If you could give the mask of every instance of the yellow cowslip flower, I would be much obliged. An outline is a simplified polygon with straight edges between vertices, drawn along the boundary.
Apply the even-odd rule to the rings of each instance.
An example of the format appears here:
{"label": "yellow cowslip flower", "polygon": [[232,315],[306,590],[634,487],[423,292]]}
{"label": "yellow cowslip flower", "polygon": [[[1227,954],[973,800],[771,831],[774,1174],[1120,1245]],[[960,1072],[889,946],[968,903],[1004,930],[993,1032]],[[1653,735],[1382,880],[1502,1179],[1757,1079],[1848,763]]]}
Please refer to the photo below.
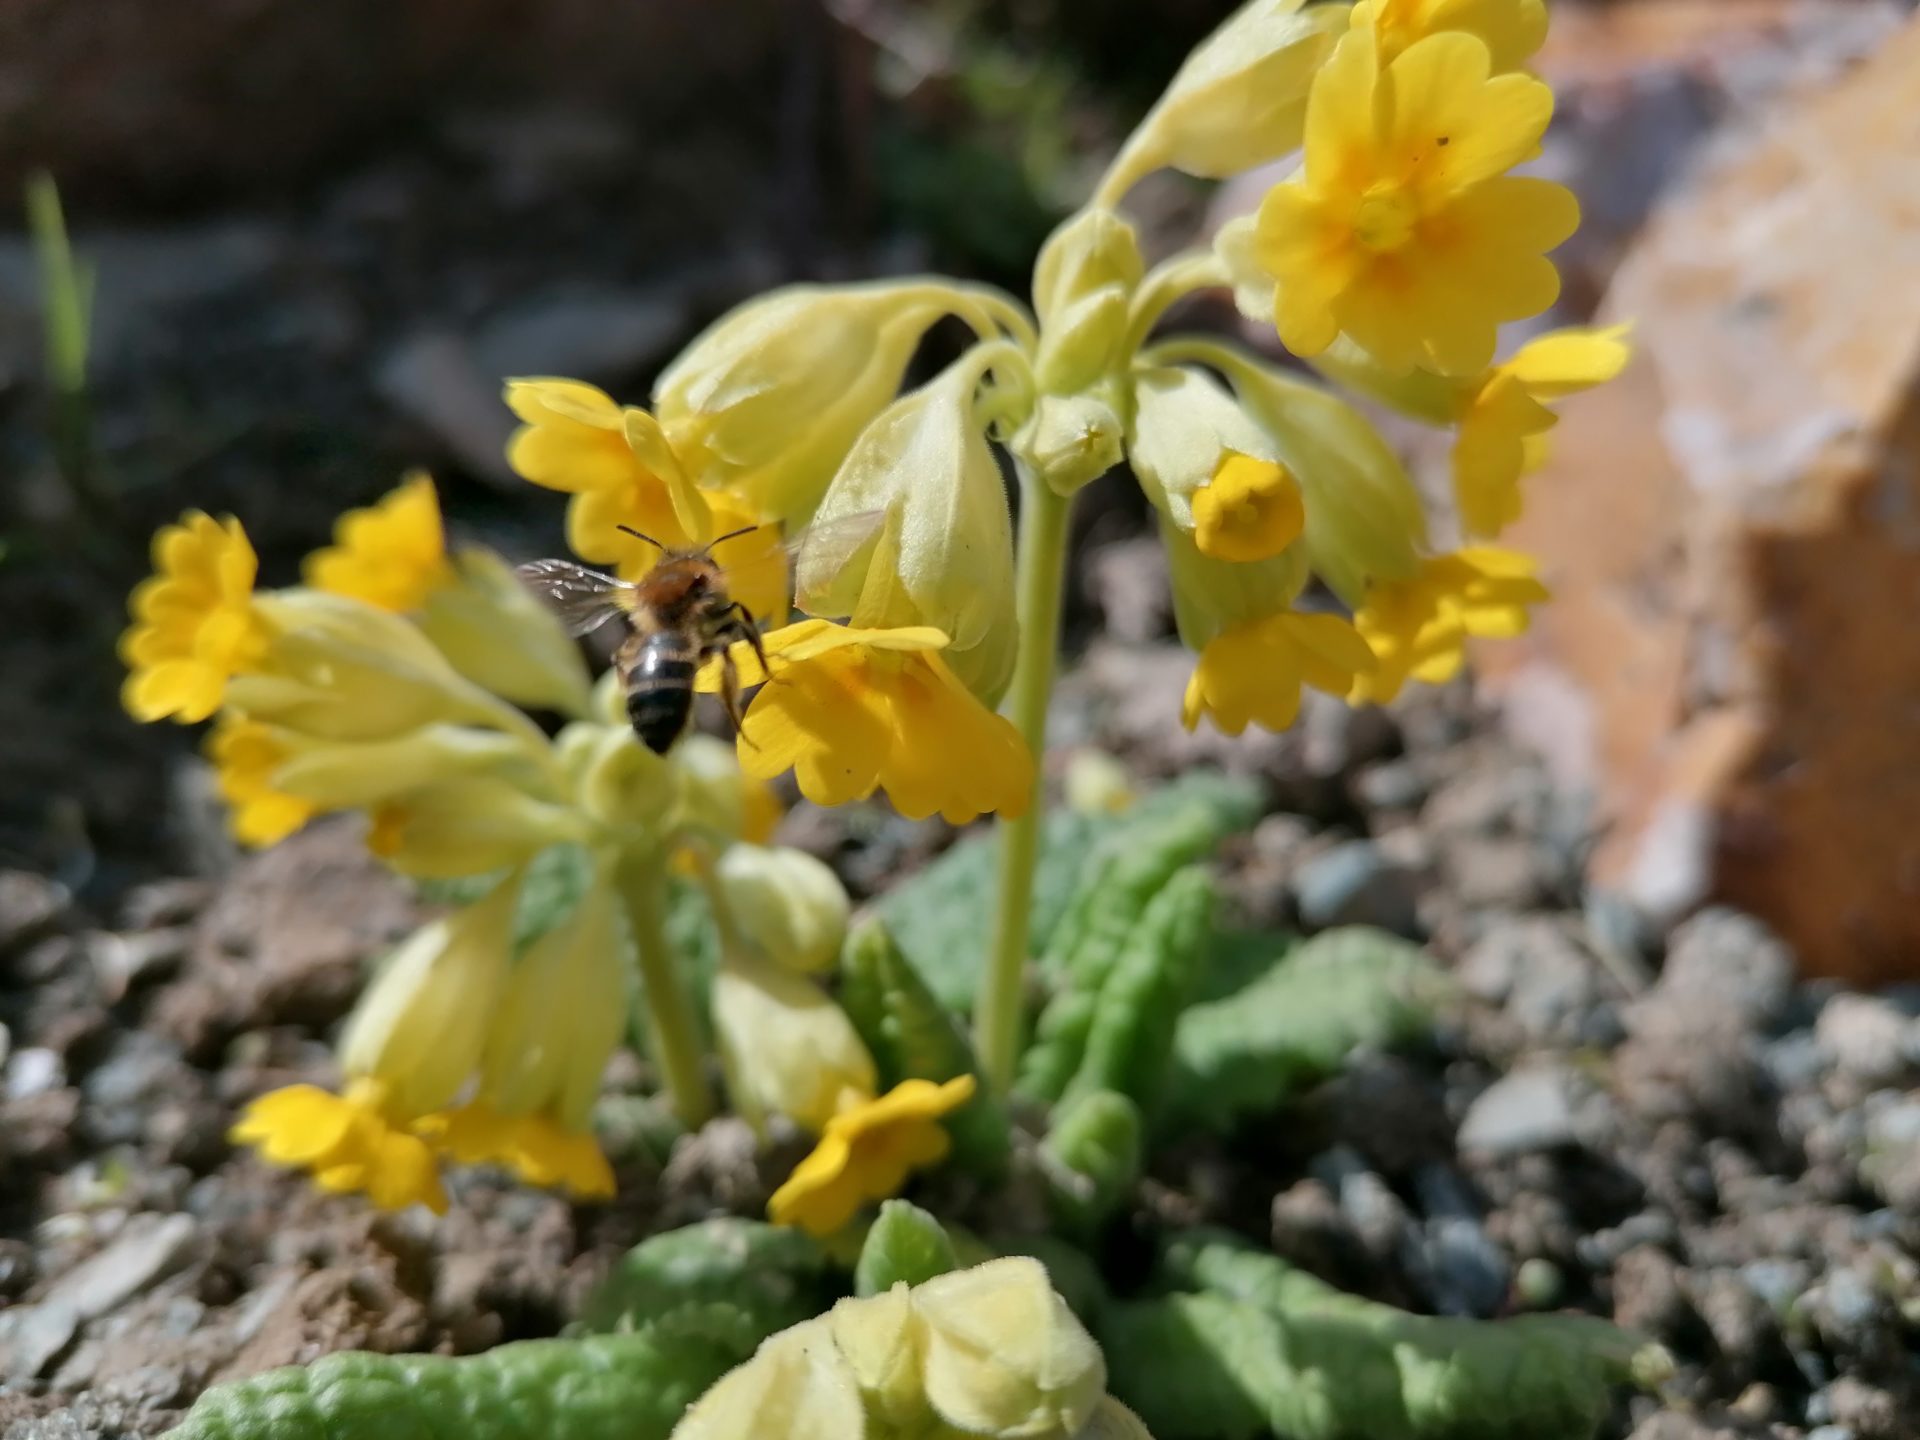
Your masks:
{"label": "yellow cowslip flower", "polygon": [[621,406],[597,387],[562,379],[516,379],[506,385],[505,402],[524,423],[508,442],[509,466],[531,482],[570,494],[566,528],[570,547],[586,561],[614,565],[623,579],[636,579],[657,563],[662,551],[621,531],[627,525],[670,549],[698,548],[716,537],[753,527],[749,532],[715,546],[712,555],[728,575],[731,591],[758,618],[776,625],[786,618],[787,574],[778,516],[758,509],[727,489],[697,486],[653,415],[635,406]]}
{"label": "yellow cowslip flower", "polygon": [[432,1149],[406,1122],[391,1118],[384,1088],[377,1080],[362,1078],[351,1083],[343,1096],[305,1083],[274,1090],[252,1101],[229,1132],[231,1142],[254,1147],[269,1163],[311,1171],[316,1184],[330,1193],[364,1192],[379,1209],[398,1210],[417,1203],[444,1214],[448,1203]]}
{"label": "yellow cowslip flower", "polygon": [[1165,165],[1204,178],[1225,178],[1266,163],[1299,145],[1312,78],[1325,60],[1344,20],[1338,6],[1305,6],[1302,0],[1249,0],[1189,55],[1157,104],[1132,135],[1097,188],[1097,199],[1112,204],[1141,177]]}
{"label": "yellow cowslip flower", "polygon": [[510,1169],[523,1182],[541,1188],[562,1189],[577,1200],[609,1200],[617,1191],[612,1168],[591,1132],[568,1128],[546,1114],[504,1115],[478,1100],[450,1112],[422,1118],[415,1126],[420,1135],[454,1162],[465,1165],[498,1164]]}
{"label": "yellow cowslip flower", "polygon": [[[1010,722],[990,711],[959,679],[940,656],[948,637],[932,627],[858,628],[809,618],[764,637],[773,676],[749,704],[737,749],[742,770],[754,779],[769,780],[792,768],[802,794],[818,805],[837,806],[884,789],[899,813],[913,820],[938,813],[958,825],[989,812],[1017,818],[1030,801],[1034,760]],[[703,689],[718,683],[703,673]]]}
{"label": "yellow cowslip flower", "polygon": [[971,1099],[976,1083],[970,1074],[939,1084],[921,1079],[906,1079],[886,1094],[843,1110],[828,1122],[821,1141],[769,1200],[768,1213],[776,1224],[797,1226],[820,1238],[840,1230],[864,1204],[897,1195],[910,1171],[939,1163],[951,1150],[951,1139],[938,1121]]}
{"label": "yellow cowslip flower", "polygon": [[1544,435],[1558,422],[1548,403],[1615,378],[1630,357],[1625,325],[1602,330],[1570,329],[1551,332],[1526,343],[1509,360],[1487,371],[1461,398],[1453,457],[1453,484],[1464,531],[1474,538],[1492,538],[1521,515],[1520,478],[1544,460]]}
{"label": "yellow cowslip flower", "polygon": [[441,515],[433,482],[424,472],[411,472],[401,485],[370,507],[346,511],[334,525],[335,544],[310,554],[303,565],[303,580],[315,590],[354,597],[381,609],[403,614],[418,609],[434,589],[452,580]]}
{"label": "yellow cowslip flower", "polygon": [[861,628],[934,626],[948,636],[943,661],[985,704],[997,704],[1010,678],[1017,648],[1011,519],[1004,482],[978,413],[978,395],[994,369],[1015,354],[1009,345],[974,347],[926,384],[900,398],[874,418],[851,449],[812,519],[815,528],[854,523],[860,517],[885,516],[876,540],[841,553],[835,547],[808,547],[801,557],[797,604],[815,616],[848,616]]}
{"label": "yellow cowslip flower", "polygon": [[1349,621],[1336,615],[1286,611],[1232,626],[1207,642],[1186,687],[1182,708],[1182,723],[1191,731],[1204,715],[1226,734],[1239,736],[1250,722],[1277,733],[1289,728],[1297,718],[1305,684],[1342,698],[1353,689],[1356,677],[1370,674],[1376,663],[1367,642]]}
{"label": "yellow cowslip flower", "polygon": [[782,1113],[813,1134],[821,1134],[839,1112],[872,1096],[879,1080],[873,1057],[844,1011],[816,982],[757,956],[729,949],[714,978],[712,1008],[716,1038],[736,1109],[757,1129],[763,1129],[767,1112]]}
{"label": "yellow cowslip flower", "polygon": [[274,787],[274,774],[290,753],[275,737],[272,728],[231,713],[223,714],[206,741],[206,751],[215,768],[217,787],[229,810],[228,823],[233,837],[245,845],[260,847],[272,845],[303,827],[319,808],[312,800],[280,791]]}
{"label": "yellow cowslip flower", "polygon": [[1201,553],[1215,559],[1237,562],[1251,562],[1272,559],[1298,540],[1305,527],[1305,510],[1299,483],[1287,467],[1275,461],[1229,452],[1222,460],[1210,481],[1191,495],[1195,543]]}
{"label": "yellow cowslip flower", "polygon": [[1530,622],[1529,607],[1549,598],[1549,591],[1536,577],[1535,561],[1519,552],[1491,547],[1473,547],[1429,559],[1414,580],[1376,585],[1355,616],[1355,625],[1377,658],[1377,669],[1356,679],[1351,700],[1384,703],[1394,699],[1409,678],[1432,684],[1446,683],[1462,669],[1467,638],[1508,638],[1525,632]]}
{"label": "yellow cowslip flower", "polygon": [[421,1122],[421,1129],[461,1164],[495,1162],[509,1167],[531,1185],[561,1187],[581,1198],[606,1198],[614,1193],[613,1173],[591,1132],[590,1117],[604,1070],[623,1033],[630,1010],[625,942],[616,918],[611,876],[597,871],[570,917],[540,937],[513,965],[504,982],[480,1062],[479,1088],[472,1103]]}
{"label": "yellow cowslip flower", "polygon": [[1439,32],[1462,31],[1478,37],[1490,50],[1493,71],[1497,74],[1519,69],[1543,44],[1549,27],[1545,0],[1358,0],[1351,12],[1351,26],[1371,29],[1382,63],[1389,63],[1418,40]]}
{"label": "yellow cowslip flower", "polygon": [[945,313],[961,314],[983,335],[994,332],[994,321],[981,312],[981,292],[927,276],[849,285],[794,285],[754,298],[724,315],[677,357],[654,385],[655,414],[689,475],[702,487],[729,492],[758,515],[791,523],[807,519],[867,423],[893,401],[922,336]]}
{"label": "yellow cowslip flower", "polygon": [[1386,66],[1379,65],[1371,30],[1349,31],[1315,82],[1309,105],[1303,171],[1269,191],[1257,221],[1256,255],[1277,283],[1275,318],[1281,340],[1299,356],[1317,356],[1343,332],[1391,369],[1423,365],[1449,375],[1474,374],[1492,362],[1498,324],[1537,315],[1559,294],[1558,273],[1544,256],[1577,228],[1579,206],[1565,186],[1503,172],[1536,154],[1554,105],[1548,86],[1522,74],[1491,76],[1489,48],[1473,35],[1452,31],[1421,38]]}
{"label": "yellow cowslip flower", "polygon": [[184,724],[207,720],[219,708],[229,679],[264,651],[269,633],[253,602],[258,559],[238,520],[230,516],[218,521],[202,512],[189,510],[178,524],[161,528],[154,537],[152,551],[154,574],[135,588],[128,601],[133,623],[120,637],[120,655],[130,672],[122,691],[122,703],[132,717],[144,723],[171,717]]}

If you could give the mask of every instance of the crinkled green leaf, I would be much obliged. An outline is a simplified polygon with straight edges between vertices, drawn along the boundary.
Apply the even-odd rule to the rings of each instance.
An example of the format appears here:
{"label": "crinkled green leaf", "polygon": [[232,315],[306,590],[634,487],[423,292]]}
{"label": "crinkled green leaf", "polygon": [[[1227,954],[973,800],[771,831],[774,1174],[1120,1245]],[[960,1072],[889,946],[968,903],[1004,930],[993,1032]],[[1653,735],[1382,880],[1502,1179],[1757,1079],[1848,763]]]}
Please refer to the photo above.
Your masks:
{"label": "crinkled green leaf", "polygon": [[[1031,908],[1029,943],[1032,955],[1049,954],[1077,894],[1096,883],[1123,853],[1159,843],[1155,837],[1193,811],[1201,812],[1203,836],[1189,859],[1209,853],[1220,838],[1251,825],[1261,812],[1265,797],[1257,781],[1198,770],[1147,795],[1125,812],[1110,817],[1055,811],[1044,822]],[[998,837],[981,833],[964,839],[888,894],[876,906],[899,946],[944,1005],[963,1014],[972,1010],[997,892]],[[1182,862],[1177,856],[1163,868],[1167,875]]]}
{"label": "crinkled green leaf", "polygon": [[[842,952],[839,1001],[875,1059],[882,1084],[889,1087],[911,1077],[943,1082],[965,1074],[978,1074],[972,1047],[955,1014],[941,1003],[893,941],[886,921],[872,916],[853,929]],[[985,1179],[1005,1171],[1010,1153],[1010,1126],[1004,1106],[982,1084],[971,1099],[943,1122],[954,1142],[954,1162]]]}
{"label": "crinkled green leaf", "polygon": [[1043,1176],[1047,1185],[1050,1208],[1063,1229],[1076,1236],[1092,1238],[1133,1193],[1143,1168],[1144,1127],[1138,1106],[1125,1095],[1109,1090],[1090,1090],[1056,1107],[1051,1128],[1041,1146]]}
{"label": "crinkled green leaf", "polygon": [[1168,1247],[1162,1279],[1186,1292],[1110,1308],[1101,1326],[1115,1393],[1139,1411],[1159,1440],[1232,1440],[1267,1433],[1293,1440],[1583,1440],[1599,1428],[1617,1385],[1659,1377],[1665,1353],[1604,1321],[1584,1316],[1526,1316],[1499,1322],[1419,1316],[1339,1291],[1233,1236],[1195,1231]]}
{"label": "crinkled green leaf", "polygon": [[308,1366],[280,1369],[206,1391],[173,1431],[169,1440],[665,1440],[688,1405],[743,1357],[726,1343],[694,1333],[648,1333],[519,1342],[473,1357],[391,1356],[352,1352],[328,1356]]}
{"label": "crinkled green leaf", "polygon": [[1350,927],[1315,935],[1237,991],[1187,1009],[1177,1023],[1163,1121],[1167,1127],[1197,1125],[1224,1129],[1244,1114],[1270,1110],[1292,1094],[1337,1072],[1354,1048],[1403,1046],[1426,1032],[1448,988],[1443,977],[1418,947],[1370,927]]}
{"label": "crinkled green leaf", "polygon": [[1171,872],[1137,908],[1122,893],[1112,896],[1113,911],[1131,910],[1128,932],[1109,941],[1104,935],[1076,949],[1076,963],[1060,972],[1058,987],[1040,1017],[1033,1042],[1022,1058],[1018,1089],[1033,1098],[1056,1103],[1100,1090],[1116,1091],[1131,1098],[1145,1115],[1157,1112],[1164,1096],[1177,1023],[1192,994],[1208,944],[1214,901],[1214,883],[1205,867],[1195,863]]}
{"label": "crinkled green leaf", "polygon": [[748,1352],[765,1336],[819,1313],[835,1296],[828,1255],[819,1244],[798,1230],[727,1216],[701,1222],[649,1238],[628,1251],[582,1306],[581,1327],[590,1332],[640,1331],[664,1321],[689,1306],[723,1305],[747,1316]]}
{"label": "crinkled green leaf", "polygon": [[868,1230],[855,1267],[855,1292],[862,1298],[883,1292],[902,1281],[912,1286],[959,1267],[953,1243],[937,1219],[925,1210],[906,1201],[895,1199],[883,1202],[878,1216]]}

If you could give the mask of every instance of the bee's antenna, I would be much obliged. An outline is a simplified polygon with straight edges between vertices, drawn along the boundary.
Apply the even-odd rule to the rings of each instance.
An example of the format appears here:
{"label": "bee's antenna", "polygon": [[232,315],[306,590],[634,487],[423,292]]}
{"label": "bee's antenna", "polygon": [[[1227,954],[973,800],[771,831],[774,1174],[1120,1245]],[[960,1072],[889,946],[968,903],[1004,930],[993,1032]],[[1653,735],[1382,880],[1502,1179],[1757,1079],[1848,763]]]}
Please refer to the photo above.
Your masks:
{"label": "bee's antenna", "polygon": [[732,531],[722,535],[709,542],[705,548],[709,549],[721,543],[753,532],[762,527],[757,524]]}
{"label": "bee's antenna", "polygon": [[621,531],[652,545],[664,552],[667,548],[661,542],[625,524],[620,524],[615,527]]}

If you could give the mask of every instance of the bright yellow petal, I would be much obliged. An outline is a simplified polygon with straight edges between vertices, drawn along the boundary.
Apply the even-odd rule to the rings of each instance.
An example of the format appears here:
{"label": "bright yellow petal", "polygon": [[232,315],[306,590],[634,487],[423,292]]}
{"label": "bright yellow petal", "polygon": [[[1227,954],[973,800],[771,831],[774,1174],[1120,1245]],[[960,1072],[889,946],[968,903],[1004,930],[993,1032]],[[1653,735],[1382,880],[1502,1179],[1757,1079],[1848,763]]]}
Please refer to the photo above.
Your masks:
{"label": "bright yellow petal", "polygon": [[792,768],[803,794],[815,803],[831,807],[872,794],[889,746],[890,727],[884,699],[870,684],[857,650],[844,650],[777,667],[777,675],[755,696],[742,726],[738,751],[742,770],[755,779],[769,780]]}
{"label": "bright yellow petal", "polygon": [[1539,401],[1555,400],[1616,378],[1632,356],[1627,336],[1632,326],[1624,324],[1602,329],[1573,328],[1554,331],[1525,343],[1503,367]]}

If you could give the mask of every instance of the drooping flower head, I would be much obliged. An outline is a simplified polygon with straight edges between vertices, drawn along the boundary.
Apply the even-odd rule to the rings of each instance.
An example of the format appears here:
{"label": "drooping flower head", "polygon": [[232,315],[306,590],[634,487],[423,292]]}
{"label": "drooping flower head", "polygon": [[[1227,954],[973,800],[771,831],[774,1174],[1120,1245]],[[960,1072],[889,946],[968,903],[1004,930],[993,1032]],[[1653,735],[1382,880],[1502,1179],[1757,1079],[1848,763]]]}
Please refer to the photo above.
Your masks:
{"label": "drooping flower head", "polygon": [[130,672],[122,692],[123,705],[135,719],[145,722],[166,718],[189,724],[209,719],[220,706],[229,678],[263,652],[269,633],[253,603],[258,559],[237,519],[230,516],[218,521],[199,511],[189,511],[178,525],[163,527],[153,538],[153,575],[134,589],[128,603],[133,623],[120,639],[120,653]]}
{"label": "drooping flower head", "polygon": [[1492,57],[1484,40],[1459,30],[1430,34],[1382,65],[1372,30],[1356,28],[1343,39],[1315,82],[1309,105],[1303,169],[1297,178],[1273,187],[1260,210],[1254,248],[1259,264],[1276,280],[1275,317],[1282,342],[1302,357],[1318,355],[1343,333],[1392,369],[1422,365],[1448,375],[1474,374],[1492,362],[1498,324],[1539,314],[1559,295],[1558,274],[1544,255],[1574,232],[1579,207],[1564,186],[1503,173],[1536,154],[1554,105],[1550,89],[1524,74],[1492,75]]}

